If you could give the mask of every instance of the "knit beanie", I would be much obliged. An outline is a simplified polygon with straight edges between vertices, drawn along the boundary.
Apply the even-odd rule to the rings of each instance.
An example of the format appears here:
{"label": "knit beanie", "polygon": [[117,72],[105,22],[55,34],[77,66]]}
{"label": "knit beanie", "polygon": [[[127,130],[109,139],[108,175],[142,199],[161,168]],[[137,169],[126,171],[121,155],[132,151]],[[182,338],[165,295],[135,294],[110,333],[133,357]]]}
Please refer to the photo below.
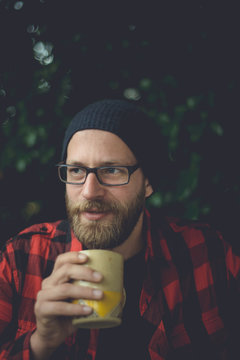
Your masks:
{"label": "knit beanie", "polygon": [[68,143],[74,134],[79,131],[87,129],[97,129],[111,132],[120,137],[128,146],[135,156],[145,175],[149,180],[155,190],[159,182],[160,168],[164,165],[160,163],[163,156],[163,144],[160,138],[160,132],[154,121],[150,118],[138,107],[129,101],[123,100],[102,100],[89,105],[75,115],[66,130],[63,143],[61,160],[66,161]]}

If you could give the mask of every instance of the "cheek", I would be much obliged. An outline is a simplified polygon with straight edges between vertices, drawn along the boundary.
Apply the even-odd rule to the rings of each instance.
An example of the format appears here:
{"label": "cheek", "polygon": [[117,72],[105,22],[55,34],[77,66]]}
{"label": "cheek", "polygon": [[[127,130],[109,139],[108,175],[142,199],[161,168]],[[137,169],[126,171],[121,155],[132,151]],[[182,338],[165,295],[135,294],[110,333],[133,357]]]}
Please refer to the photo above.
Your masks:
{"label": "cheek", "polygon": [[115,190],[112,194],[115,200],[119,201],[121,203],[127,204],[131,204],[136,198],[139,194],[143,192],[146,193],[146,191],[144,183],[141,181],[137,182],[134,182],[136,183],[130,185],[130,184],[125,187],[124,186],[120,189],[113,189]]}
{"label": "cheek", "polygon": [[66,196],[72,201],[73,201],[77,198],[79,197],[80,193],[80,189],[77,187],[72,186],[67,184],[66,187]]}
{"label": "cheek", "polygon": [[[145,192],[147,196],[146,186],[144,182],[145,181],[138,181],[131,184],[126,185],[128,186],[117,187],[107,188],[105,193],[102,199],[108,201],[116,201],[122,203],[122,204],[131,203],[141,191],[141,190]],[[74,201],[72,202],[81,200],[81,187],[66,184],[66,196],[67,196],[69,200]]]}

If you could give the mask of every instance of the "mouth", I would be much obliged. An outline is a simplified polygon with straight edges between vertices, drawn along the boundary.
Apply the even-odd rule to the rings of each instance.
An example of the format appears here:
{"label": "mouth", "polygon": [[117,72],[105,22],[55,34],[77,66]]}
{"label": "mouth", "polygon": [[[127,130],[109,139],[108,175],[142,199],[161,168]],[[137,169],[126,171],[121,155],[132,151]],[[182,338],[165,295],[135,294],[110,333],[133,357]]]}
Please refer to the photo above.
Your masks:
{"label": "mouth", "polygon": [[100,211],[92,209],[91,210],[83,211],[82,214],[84,218],[91,221],[95,221],[100,220],[104,218],[109,215],[109,212],[107,211]]}

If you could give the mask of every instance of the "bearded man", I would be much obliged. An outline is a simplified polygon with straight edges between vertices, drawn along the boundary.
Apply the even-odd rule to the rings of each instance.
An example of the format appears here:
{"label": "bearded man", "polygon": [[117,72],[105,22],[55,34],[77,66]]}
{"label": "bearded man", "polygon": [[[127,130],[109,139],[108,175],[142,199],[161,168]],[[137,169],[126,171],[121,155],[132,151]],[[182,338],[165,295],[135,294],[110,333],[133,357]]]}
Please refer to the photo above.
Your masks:
{"label": "bearded man", "polygon": [[[162,178],[166,177],[166,159],[164,146],[157,127],[138,107],[124,100],[103,100],[87,106],[74,117],[66,130],[61,159],[58,168],[59,179],[66,185],[66,198],[67,220],[35,225],[25,230],[7,242],[0,256],[0,330],[1,338],[0,359],[81,359],[85,360],[132,359],[153,360],[176,359],[233,359],[239,339],[237,330],[239,307],[237,300],[239,285],[240,260],[221,236],[207,225],[151,215],[144,204],[156,189]],[[89,258],[84,254],[83,249],[107,249],[121,254],[125,260],[124,285],[126,292],[126,304],[123,310],[122,324],[116,328],[83,330],[73,325],[72,318],[92,314],[93,308],[70,300],[80,299],[101,300],[105,294],[94,287],[78,286],[72,281],[77,280],[99,283],[103,280],[102,274],[85,265]]]}

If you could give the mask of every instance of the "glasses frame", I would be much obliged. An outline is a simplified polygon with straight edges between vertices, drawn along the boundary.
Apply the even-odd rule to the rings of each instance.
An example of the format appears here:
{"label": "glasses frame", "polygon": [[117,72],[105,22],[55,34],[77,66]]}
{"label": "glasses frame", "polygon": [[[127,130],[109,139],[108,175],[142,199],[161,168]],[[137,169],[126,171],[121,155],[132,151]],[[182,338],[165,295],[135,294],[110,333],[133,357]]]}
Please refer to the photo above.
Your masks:
{"label": "glasses frame", "polygon": [[[94,173],[99,183],[104,186],[110,186],[108,187],[117,186],[121,186],[126,185],[129,183],[131,175],[141,166],[138,163],[134,165],[124,166],[125,165],[117,166],[104,166],[91,168],[89,167],[85,167],[80,165],[60,163],[55,165],[58,167],[58,175],[61,181],[66,184],[77,185],[83,185],[86,181],[87,178],[90,173]],[[128,179],[125,183],[119,184],[107,184],[101,181],[98,176],[97,171],[100,169],[110,169],[112,168],[126,168],[128,171]],[[78,183],[69,182],[62,179],[60,175],[60,168],[64,168],[73,167],[80,168],[86,170],[86,174],[84,182]]]}

